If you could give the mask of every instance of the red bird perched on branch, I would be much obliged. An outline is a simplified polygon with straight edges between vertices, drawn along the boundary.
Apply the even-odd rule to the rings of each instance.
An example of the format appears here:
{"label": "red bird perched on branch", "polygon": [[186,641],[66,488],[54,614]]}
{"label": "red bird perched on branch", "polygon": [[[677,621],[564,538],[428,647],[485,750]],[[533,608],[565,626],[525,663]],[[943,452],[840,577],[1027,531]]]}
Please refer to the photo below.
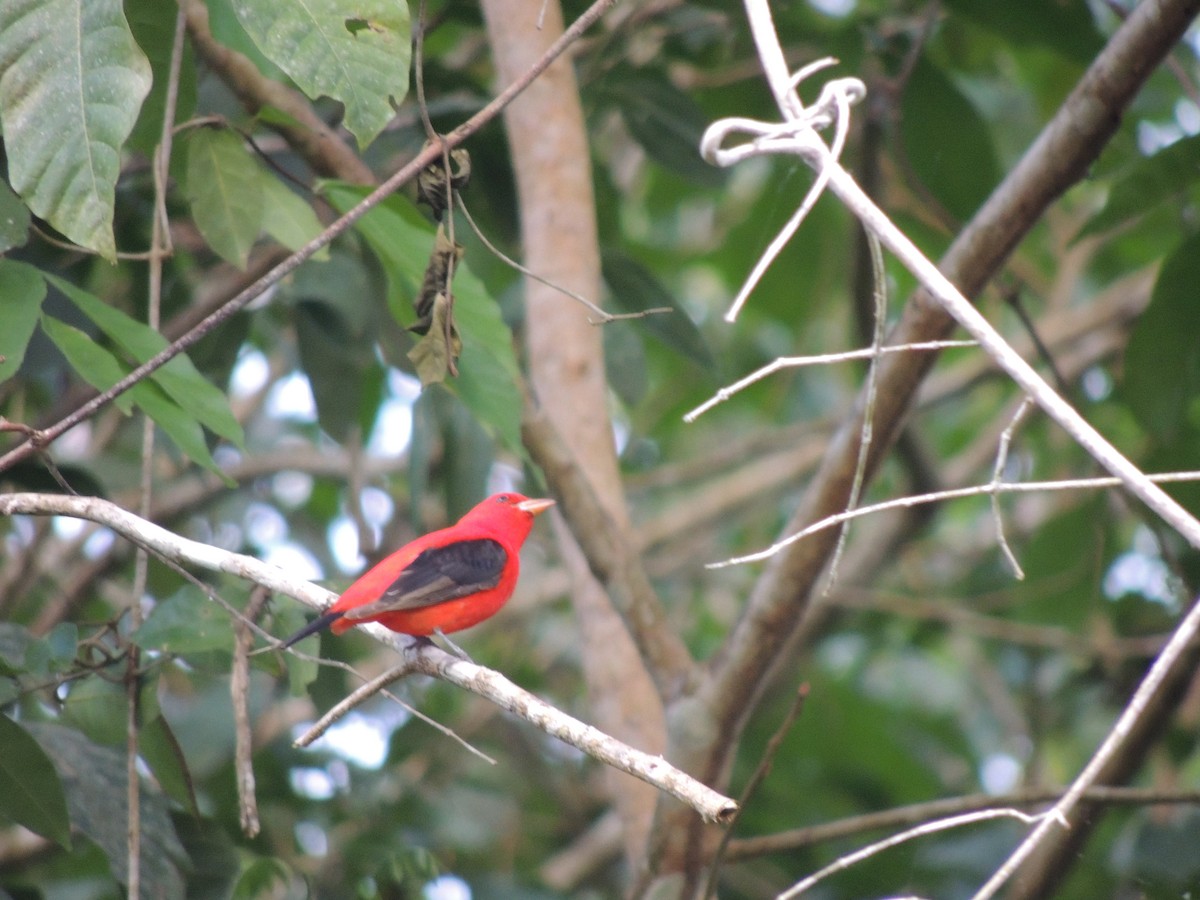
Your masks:
{"label": "red bird perched on branch", "polygon": [[512,492],[493,495],[475,506],[454,525],[419,537],[382,560],[352,584],[325,613],[283,643],[286,648],[330,625],[336,635],[364,622],[377,622],[398,633],[419,636],[459,631],[493,616],[513,594],[519,574],[519,550],[531,531],[535,517],[555,504],[551,499],[530,499]]}

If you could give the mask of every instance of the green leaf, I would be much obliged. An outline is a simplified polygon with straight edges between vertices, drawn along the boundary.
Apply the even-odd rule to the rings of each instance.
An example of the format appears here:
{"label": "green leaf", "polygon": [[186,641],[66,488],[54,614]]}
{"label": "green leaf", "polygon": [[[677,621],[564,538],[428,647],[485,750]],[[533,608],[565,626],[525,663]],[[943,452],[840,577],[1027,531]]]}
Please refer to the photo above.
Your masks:
{"label": "green leaf", "polygon": [[[128,883],[128,857],[126,845],[128,784],[124,750],[97,746],[72,728],[36,722],[27,728],[44,749],[60,776],[72,825],[102,849],[116,878],[123,883]],[[186,862],[186,854],[178,839],[170,817],[167,799],[149,783],[142,782],[140,793],[141,853],[140,860],[141,900],[184,897],[182,869]]]}
{"label": "green leaf", "polygon": [[169,598],[157,604],[133,637],[136,643],[144,649],[183,654],[216,650],[229,650],[232,645],[232,628],[228,614],[194,587],[189,585],[183,587]]}
{"label": "green leaf", "polygon": [[[224,476],[210,454],[200,424],[164,394],[155,383],[143,381],[112,400],[122,411],[129,413],[134,403],[160,427],[191,459],[218,475]],[[75,370],[94,387],[101,391],[106,390],[127,374],[120,361],[83,332],[43,313],[41,320],[42,329],[64,355]]]}
{"label": "green leaf", "polygon": [[[176,5],[153,2],[129,2],[124,6],[132,33],[138,45],[147,55],[153,75],[151,89],[144,102],[136,124],[129,138],[128,145],[150,157],[161,140],[167,92],[170,81],[170,71],[176,22],[179,10]],[[193,117],[196,105],[198,69],[191,41],[184,38],[183,55],[178,72],[175,101],[175,118],[174,125]]]}
{"label": "green leaf", "polygon": [[[126,374],[115,357],[82,331],[44,313],[40,319],[42,330],[66,358],[71,367],[85,380],[98,390],[104,390],[116,383]],[[114,399],[113,403],[124,413],[129,414],[134,406],[131,392],[125,392]]]}
{"label": "green leaf", "polygon": [[95,743],[110,746],[123,746],[125,742],[128,701],[125,690],[121,684],[96,675],[92,675],[71,684],[63,708],[63,722],[79,730]]}
{"label": "green leaf", "polygon": [[631,134],[653,159],[667,169],[703,186],[721,186],[727,178],[724,171],[704,160],[699,151],[700,139],[711,120],[692,98],[675,87],[665,73],[654,74],[644,70],[636,72],[622,70],[606,78],[601,97],[618,108]]}
{"label": "green leaf", "polygon": [[353,335],[345,318],[335,306],[323,300],[305,300],[296,304],[295,321],[301,364],[310,381],[321,427],[338,442],[345,442],[355,428],[363,429],[363,409],[369,396],[372,411],[377,408],[383,375],[370,347],[363,345],[361,336]]}
{"label": "green leaf", "polygon": [[406,96],[411,52],[411,29],[407,4],[401,0],[358,0],[353,6],[333,0],[232,0],[238,19],[264,55],[283,69],[312,100],[326,95],[345,104],[345,126],[355,135],[361,148],[370,144],[393,116],[393,102],[398,105]]}
{"label": "green leaf", "polygon": [[54,841],[64,848],[69,848],[71,843],[70,829],[71,825],[62,783],[50,759],[34,737],[7,716],[0,715],[0,814],[34,832]]}
{"label": "green leaf", "polygon": [[1103,208],[1091,218],[1076,238],[1106,231],[1154,209],[1185,192],[1200,179],[1200,135],[1184,138],[1149,157],[1139,159],[1119,175],[1108,196]]}
{"label": "green leaf", "polygon": [[634,406],[644,398],[648,384],[647,367],[644,348],[632,322],[622,321],[604,325],[603,349],[608,382],[619,398],[628,406]]}
{"label": "green leaf", "polygon": [[[465,262],[456,267],[453,285],[455,320],[463,341],[458,377],[446,382],[481,423],[510,450],[524,456],[519,430],[522,400],[518,388],[519,375],[511,332],[501,317],[499,307]],[[421,284],[434,242],[434,230],[407,199],[392,195],[360,219],[356,226],[378,258],[389,281],[389,304],[396,319],[405,326],[417,318],[410,302]],[[366,196],[366,188],[330,182],[323,187],[329,202],[342,213]]]}
{"label": "green leaf", "polygon": [[999,3],[976,0],[948,0],[947,5],[954,14],[970,18],[1014,44],[1045,47],[1083,65],[1089,64],[1103,46],[1105,42],[1098,31],[1091,11],[1086,3],[1050,2],[1043,0],[1009,0]]}
{"label": "green leaf", "polygon": [[[278,179],[264,173],[261,182],[263,194],[263,227],[265,231],[290,250],[296,251],[321,233],[323,228],[311,206]],[[329,259],[329,249],[325,246],[312,258],[321,262]]]}
{"label": "green leaf", "polygon": [[[186,354],[181,353],[149,376],[180,407],[211,431],[240,447],[244,445],[244,434],[240,424],[233,415],[225,395],[200,374]],[[169,346],[166,339],[158,332],[87,292],[53,275],[48,275],[49,280],[113,341],[141,365]]]}
{"label": "green leaf", "polygon": [[146,762],[166,794],[195,816],[200,816],[194,785],[183,750],[163,715],[156,715],[139,729],[138,740],[139,753]]}
{"label": "green leaf", "polygon": [[208,243],[218,255],[242,269],[246,267],[249,251],[262,229],[263,217],[263,183],[267,178],[239,137],[231,131],[213,128],[192,129],[185,142],[186,166],[183,187],[198,228]]}
{"label": "green leaf", "polygon": [[338,251],[327,262],[303,266],[287,289],[288,296],[294,297],[294,320],[301,365],[310,382],[321,427],[334,439],[343,443],[356,427],[363,436],[368,433],[380,401],[384,374],[375,353],[381,314],[380,305],[375,299],[380,293],[379,285],[360,258]]}
{"label": "green leaf", "polygon": [[42,303],[46,293],[45,284],[38,270],[28,264],[0,258],[0,384],[14,375],[22,364],[28,343],[36,327]]}
{"label": "green leaf", "polygon": [[632,323],[658,339],[664,344],[697,364],[708,374],[716,371],[718,364],[701,333],[677,301],[648,268],[620,250],[605,249],[602,259],[602,274],[609,288],[614,308],[623,313],[637,313],[652,309],[667,308],[669,312],[649,315]]}
{"label": "green leaf", "polygon": [[8,0],[0,5],[0,128],[3,132],[10,182],[32,211],[75,242],[115,261],[116,250],[112,226],[116,183],[120,174],[120,149],[133,127],[151,81],[150,65],[132,37],[119,0]]}
{"label": "green leaf", "polygon": [[1189,406],[1200,391],[1200,307],[1196,300],[1196,287],[1200,282],[1200,233],[1186,239],[1164,261],[1147,307],[1135,324],[1125,351],[1123,395],[1134,416],[1156,440],[1167,444],[1185,423]]}
{"label": "green leaf", "polygon": [[284,861],[274,857],[261,857],[252,860],[244,869],[235,886],[232,895],[232,900],[255,900],[262,897],[284,895],[293,878],[292,870]]}
{"label": "green leaf", "polygon": [[31,219],[28,208],[14,192],[6,180],[0,177],[0,253],[4,253],[11,249],[22,246],[27,242]]}
{"label": "green leaf", "polygon": [[78,655],[79,631],[77,624],[73,622],[60,622],[36,643],[44,651],[47,671],[62,672],[74,666]]}
{"label": "green leaf", "polygon": [[977,110],[952,81],[939,69],[922,56],[914,67],[903,96],[901,131],[906,155],[914,171],[924,185],[951,214],[961,221],[967,220],[989,195],[999,181],[999,168],[989,129]]}

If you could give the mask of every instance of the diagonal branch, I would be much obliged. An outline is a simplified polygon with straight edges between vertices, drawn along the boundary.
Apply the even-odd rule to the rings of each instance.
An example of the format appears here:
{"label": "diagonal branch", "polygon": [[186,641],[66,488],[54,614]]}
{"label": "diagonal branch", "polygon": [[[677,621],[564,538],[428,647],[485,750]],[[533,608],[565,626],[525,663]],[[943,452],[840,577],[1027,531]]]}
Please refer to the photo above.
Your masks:
{"label": "diagonal branch", "polygon": [[[1170,0],[1141,4],[1103,50],[1038,139],[949,249],[934,279],[955,281],[968,296],[978,292],[1055,198],[1086,170],[1116,129],[1123,109],[1155,66],[1183,34],[1200,4],[1200,0]],[[717,720],[716,735],[740,727],[766,672],[774,664],[806,608],[811,590],[834,546],[835,535],[828,533],[796,544],[771,559],[753,593],[742,618],[727,641],[706,691]],[[896,354],[881,360],[873,446],[867,473],[873,473],[894,439],[936,354]],[[861,407],[843,426],[786,531],[790,533],[844,509],[852,481],[861,427]],[[926,293],[918,293],[908,304],[888,343],[901,344],[944,339],[956,321]],[[726,750],[714,741],[706,770],[713,775],[722,770]],[[830,182],[833,189],[851,191],[849,177],[835,167]],[[1145,478],[1135,469],[1121,468],[1122,478]],[[1187,530],[1196,528],[1180,518],[1179,524]]]}
{"label": "diagonal branch", "polygon": [[[980,291],[1053,200],[1084,173],[1118,127],[1122,111],[1155,67],[1183,35],[1200,6],[1200,0],[1156,0],[1140,4],[1103,49],[1047,127],[948,250],[939,270],[923,258],[833,160],[811,126],[802,131],[788,126],[799,116],[765,1],[747,0],[747,7],[773,91],[788,124],[777,128],[743,120],[715,126],[706,140],[709,156],[725,163],[766,153],[794,153],[829,175],[829,185],[926,286],[908,304],[888,343],[914,343],[945,338],[957,320],[1074,439],[1194,545],[1200,547],[1200,524],[1120,454],[1003,342],[983,317],[964,298]],[[828,534],[795,545],[771,559],[734,631],[714,661],[703,699],[716,718],[710,733],[723,737],[693,751],[708,757],[684,763],[707,779],[719,779],[737,742],[727,739],[741,730],[771,668],[780,658],[810,602],[812,588],[834,549],[834,535]],[[845,509],[853,481],[863,418],[862,401],[831,444],[824,463],[786,531],[795,533],[810,522]],[[881,361],[874,426],[877,436],[868,459],[868,476],[874,472],[896,437],[934,354],[892,356]],[[1200,623],[1200,603],[1182,623],[1159,662],[1182,653]],[[1090,765],[1055,809],[1055,819],[1063,819],[1096,773]],[[757,140],[734,150],[722,150],[720,140],[734,129],[757,130]],[[809,125],[833,122],[832,103],[823,111],[803,111]],[[1121,741],[1118,728],[1096,757],[1114,752]],[[1152,697],[1157,669],[1142,687]],[[1049,817],[1034,833],[1042,836],[1051,825]],[[1016,856],[1032,852],[1032,837]]]}
{"label": "diagonal branch", "polygon": [[[727,822],[737,810],[737,804],[684,773],[659,756],[644,753],[572,717],[516,686],[501,674],[450,655],[435,647],[392,632],[378,624],[359,626],[375,638],[399,651],[415,672],[436,677],[470,691],[519,716],[549,734],[604,763],[639,778],[682,801],[709,822]],[[287,595],[318,611],[326,609],[336,595],[263,561],[182,537],[100,498],[45,494],[17,493],[0,495],[0,516],[27,515],[57,515],[86,519],[106,526],[138,545],[172,562],[227,573],[276,593]]]}
{"label": "diagonal branch", "polygon": [[0,456],[0,472],[36,453],[72,427],[88,419],[99,410],[193,345],[272,286],[293,272],[306,260],[346,231],[375,206],[441,156],[443,150],[457,147],[495,117],[611,7],[616,0],[596,0],[522,76],[514,81],[478,112],[442,138],[442,145],[428,145],[353,208],[336,220],[319,235],[281,262],[152,358],[136,368],[106,391],[84,403],[62,419]]}

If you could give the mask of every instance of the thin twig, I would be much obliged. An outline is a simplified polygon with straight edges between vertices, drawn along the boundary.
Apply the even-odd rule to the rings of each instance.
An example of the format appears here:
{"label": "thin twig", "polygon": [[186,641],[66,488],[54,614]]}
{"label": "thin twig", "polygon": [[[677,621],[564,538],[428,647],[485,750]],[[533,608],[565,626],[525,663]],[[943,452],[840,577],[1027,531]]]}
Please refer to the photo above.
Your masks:
{"label": "thin twig", "polygon": [[[293,272],[307,259],[345,232],[363,216],[441,155],[440,147],[432,146],[425,148],[350,210],[315,237],[168,346],[107,389],[84,403],[62,419],[41,431],[47,444],[95,413],[211,332],[271,287]],[[494,118],[613,5],[616,0],[597,0],[563,32],[536,63],[468,120],[443,137],[446,147],[456,147]],[[37,448],[27,440],[0,457],[0,472],[32,454]]]}
{"label": "thin twig", "polygon": [[1002,818],[1013,818],[1028,824],[1050,817],[1050,813],[1031,815],[1012,808],[1003,808],[977,811],[924,823],[846,855],[797,883],[788,890],[778,895],[777,900],[791,900],[826,878],[885,850],[911,840],[951,829]]}
{"label": "thin twig", "polygon": [[[733,840],[727,852],[729,862],[739,862],[775,853],[792,853],[801,849],[845,838],[856,834],[923,822],[934,817],[990,808],[1032,806],[1055,802],[1061,796],[1065,787],[1025,789],[1011,794],[999,795],[980,793],[937,799],[849,817],[825,823],[762,836]],[[1097,804],[1145,806],[1160,805],[1200,805],[1200,790],[1167,791],[1155,789],[1109,786],[1094,786],[1084,795],[1088,802]]]}
{"label": "thin twig", "polygon": [[758,381],[782,369],[790,368],[832,364],[863,359],[871,359],[883,354],[906,352],[938,351],[955,347],[970,347],[979,346],[974,340],[943,340],[877,347],[870,347],[844,352],[791,357],[779,357],[734,383],[718,390],[714,396],[683,416],[685,422],[692,423],[701,415]]}
{"label": "thin twig", "polygon": [[[837,163],[835,152],[825,145],[816,129],[840,118],[849,102],[861,98],[862,82],[847,78],[828,83],[813,108],[797,112],[791,101],[795,96],[766,0],[745,0],[758,49],[785,120],[781,125],[740,118],[722,119],[707,130],[701,145],[706,158],[723,167],[757,156],[795,155],[807,162],[850,209],[917,278],[921,285],[958,323],[970,333],[1010,377],[1107,470],[1121,478],[1125,487],[1177,530],[1194,547],[1200,549],[1200,522],[1146,476],[1019,356],[989,322],[859,187],[850,174]],[[1144,4],[1130,17],[1129,24],[1150,22],[1159,14],[1156,4]],[[740,131],[752,136],[749,142],[727,150],[722,145],[727,137]]]}
{"label": "thin twig", "polygon": [[[1008,457],[1009,450],[1015,431],[1032,405],[1030,398],[1026,397],[1021,402],[1011,420],[1002,433],[993,470],[992,484],[997,486],[1001,484]],[[1024,572],[1006,538],[1000,502],[1000,491],[996,490],[991,493],[991,504],[997,541],[1017,580],[1024,580]]]}
{"label": "thin twig", "polygon": [[[865,478],[873,436],[873,423],[875,414],[878,385],[879,353],[873,353],[869,364],[865,389],[862,422],[855,468],[849,495],[846,502],[846,511],[852,511],[858,504]],[[874,285],[874,322],[872,349],[877,351],[882,345],[885,331],[887,304],[886,277],[882,252],[878,239],[873,233],[868,232],[867,241],[871,256]],[[827,596],[836,582],[840,563],[849,533],[849,523],[839,529],[838,539],[828,566],[829,574],[822,597]]]}
{"label": "thin twig", "polygon": [[[1112,488],[1122,486],[1125,481],[1115,476],[1018,483],[1000,482],[939,491],[891,499],[853,510],[830,515],[760,551],[708,564],[708,569],[759,561],[768,558],[787,546],[811,535],[849,520],[890,510],[956,499],[1002,493],[1028,493],[1049,491]],[[1200,471],[1183,471],[1171,473],[1149,474],[1144,477],[1157,484],[1176,483],[1200,481]]]}
{"label": "thin twig", "polygon": [[[177,105],[179,81],[183,55],[185,18],[180,9],[177,14],[159,141],[153,156],[154,210],[147,278],[148,304],[147,325],[157,332],[160,326],[163,258],[170,250],[169,225],[166,208],[167,179],[172,145],[172,127]],[[133,898],[141,897],[141,857],[140,776],[138,770],[140,719],[141,658],[139,648],[130,640],[126,667],[127,720],[126,724],[127,844],[128,895]],[[144,516],[148,515],[152,500],[155,424],[147,414],[142,418],[142,438],[140,470],[139,511]],[[148,575],[148,558],[145,550],[139,549],[136,555],[130,605],[130,634],[136,633],[142,623],[142,600]]]}
{"label": "thin twig", "polygon": [[382,693],[414,716],[457,742],[467,750],[489,764],[496,765],[496,760],[467,741],[450,728],[427,716],[384,689],[389,685],[413,672],[412,663],[404,662],[367,681],[341,700],[300,736],[293,741],[293,747],[306,748],[326,733],[330,727],[351,711],[378,693]]}
{"label": "thin twig", "polygon": [[471,216],[460,194],[456,193],[458,208],[463,214],[476,236],[490,252],[507,265],[525,276],[567,296],[583,305],[599,318],[588,321],[594,325],[606,324],[615,321],[642,318],[655,314],[668,313],[674,311],[669,307],[658,307],[632,313],[616,314],[607,312],[574,290],[559,285],[534,272],[504,253],[489,240]]}
{"label": "thin twig", "polygon": [[798,687],[791,703],[782,721],[765,746],[762,757],[747,782],[738,800],[738,810],[726,827],[715,852],[710,866],[705,898],[714,897],[723,859],[734,829],[750,799],[769,773],[775,758],[783,742],[802,712],[809,693],[809,684],[803,681]]}
{"label": "thin twig", "polygon": [[231,666],[230,687],[235,729],[235,771],[240,823],[244,834],[251,839],[258,835],[261,827],[258,813],[253,765],[253,735],[248,707],[249,700],[250,652],[254,642],[254,633],[245,623],[257,620],[271,593],[259,587],[252,590],[243,614],[244,618],[234,621],[234,652]]}

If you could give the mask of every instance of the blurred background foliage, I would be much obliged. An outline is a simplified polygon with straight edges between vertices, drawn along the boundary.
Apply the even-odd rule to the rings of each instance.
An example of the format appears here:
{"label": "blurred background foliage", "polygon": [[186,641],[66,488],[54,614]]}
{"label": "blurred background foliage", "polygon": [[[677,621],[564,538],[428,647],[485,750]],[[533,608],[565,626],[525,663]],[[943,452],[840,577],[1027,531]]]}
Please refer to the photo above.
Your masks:
{"label": "blurred background foliage", "polygon": [[[299,730],[358,683],[346,669],[269,655],[254,658],[250,692],[262,834],[243,835],[234,790],[230,616],[175,570],[151,563],[137,632],[127,623],[134,550],[105,529],[71,520],[19,518],[0,521],[0,818],[0,896],[106,899],[125,883],[125,646],[144,650],[140,711],[144,897],[612,897],[627,883],[598,766],[468,693],[414,678],[395,688],[402,699],[496,759],[491,767],[390,700],[377,698],[308,751],[290,746]],[[741,10],[728,3],[670,0],[618,8],[574,53],[590,133],[608,308],[624,312],[670,305],[674,313],[604,326],[615,436],[648,567],[678,629],[699,659],[719,644],[753,584],[757,567],[703,568],[773,541],[864,376],[861,364],[780,371],[688,425],[681,417],[727,383],[776,358],[856,348],[870,331],[858,275],[866,263],[851,216],[826,197],[759,285],[737,325],[722,321],[727,302],[811,182],[799,164],[761,158],[724,172],[706,165],[695,149],[704,127],[720,115],[774,117]],[[869,553],[875,524],[856,523],[838,582],[754,715],[736,758],[735,793],[753,770],[802,680],[810,696],[735,834],[751,838],[944,797],[1061,785],[1079,771],[1198,584],[1197,555],[1121,495],[1079,491],[1002,497],[1006,536],[1026,574],[1018,581],[1001,555],[987,498],[941,503],[884,551]],[[455,518],[491,488],[540,485],[517,434],[522,279],[458,220],[466,267],[456,282],[465,343],[459,380],[422,388],[411,372],[412,305],[434,230],[408,188],[195,347],[175,389],[159,377],[131,402],[159,424],[151,518],[182,535],[269,560],[337,589],[390,548]],[[1199,86],[1194,35],[1150,79],[1091,173],[1051,209],[979,302],[984,311],[1126,453],[1149,472],[1195,468],[1200,437]],[[849,0],[789,0],[772,5],[790,64],[830,55],[867,82],[846,157],[878,201],[934,259],[1033,140],[1119,22],[1119,3]],[[146,248],[154,210],[150,158],[159,135],[175,5],[127,0],[123,11],[153,76],[118,160],[112,237],[69,230],[70,195],[39,207],[17,186],[15,97],[0,96],[8,179],[0,187],[0,412],[10,422],[44,426],[161,346],[130,323],[146,320],[146,264],[81,252],[54,234],[107,254]],[[318,178],[272,127],[288,114],[268,108],[253,116],[189,47],[182,64],[177,122],[215,115],[229,127],[188,128],[177,137],[167,200],[175,252],[165,263],[161,321],[168,340],[362,195],[362,187]],[[1019,393],[972,349],[946,352],[925,386],[906,439],[863,499],[986,482]],[[576,627],[546,528],[527,547],[522,585],[509,609],[462,640],[475,659],[587,720]],[[1197,883],[1198,812],[1181,804],[1110,807],[1055,896],[1180,896]],[[1021,831],[1004,822],[943,833],[856,866],[823,886],[821,897],[967,896],[1008,853]],[[476,5],[430,0],[423,77],[434,127],[447,132],[492,96],[494,74]],[[126,402],[67,432],[50,452],[70,487],[136,508],[142,428]],[[474,176],[463,198],[488,239],[518,259],[518,215],[505,135],[498,119],[469,140]],[[880,832],[866,832],[762,855],[733,848],[719,885],[721,897],[766,897]],[[1195,688],[1183,693],[1135,767],[1134,783],[1170,795],[1197,787]],[[366,166],[383,176],[411,157],[426,138],[404,76],[384,86],[398,104],[384,125],[346,115]],[[1019,430],[1003,477],[1016,481],[1096,474],[1087,455],[1036,414]],[[249,37],[229,0],[207,2],[213,36],[251,57],[265,76],[292,83]],[[388,664],[386,651],[354,634],[320,641],[320,654],[371,675]],[[5,490],[60,490],[35,459],[0,472]],[[261,624],[281,636],[304,621],[296,603],[273,600]],[[248,586],[226,576],[204,578],[229,606],[244,607]],[[896,315],[914,280],[888,262],[889,315]],[[0,32],[0,65],[23,38],[11,14]],[[342,122],[343,108],[326,98],[313,106],[328,123]],[[601,851],[574,867],[584,835],[597,836]],[[1170,491],[1200,513],[1195,484]],[[407,18],[389,24],[407,49]]]}

